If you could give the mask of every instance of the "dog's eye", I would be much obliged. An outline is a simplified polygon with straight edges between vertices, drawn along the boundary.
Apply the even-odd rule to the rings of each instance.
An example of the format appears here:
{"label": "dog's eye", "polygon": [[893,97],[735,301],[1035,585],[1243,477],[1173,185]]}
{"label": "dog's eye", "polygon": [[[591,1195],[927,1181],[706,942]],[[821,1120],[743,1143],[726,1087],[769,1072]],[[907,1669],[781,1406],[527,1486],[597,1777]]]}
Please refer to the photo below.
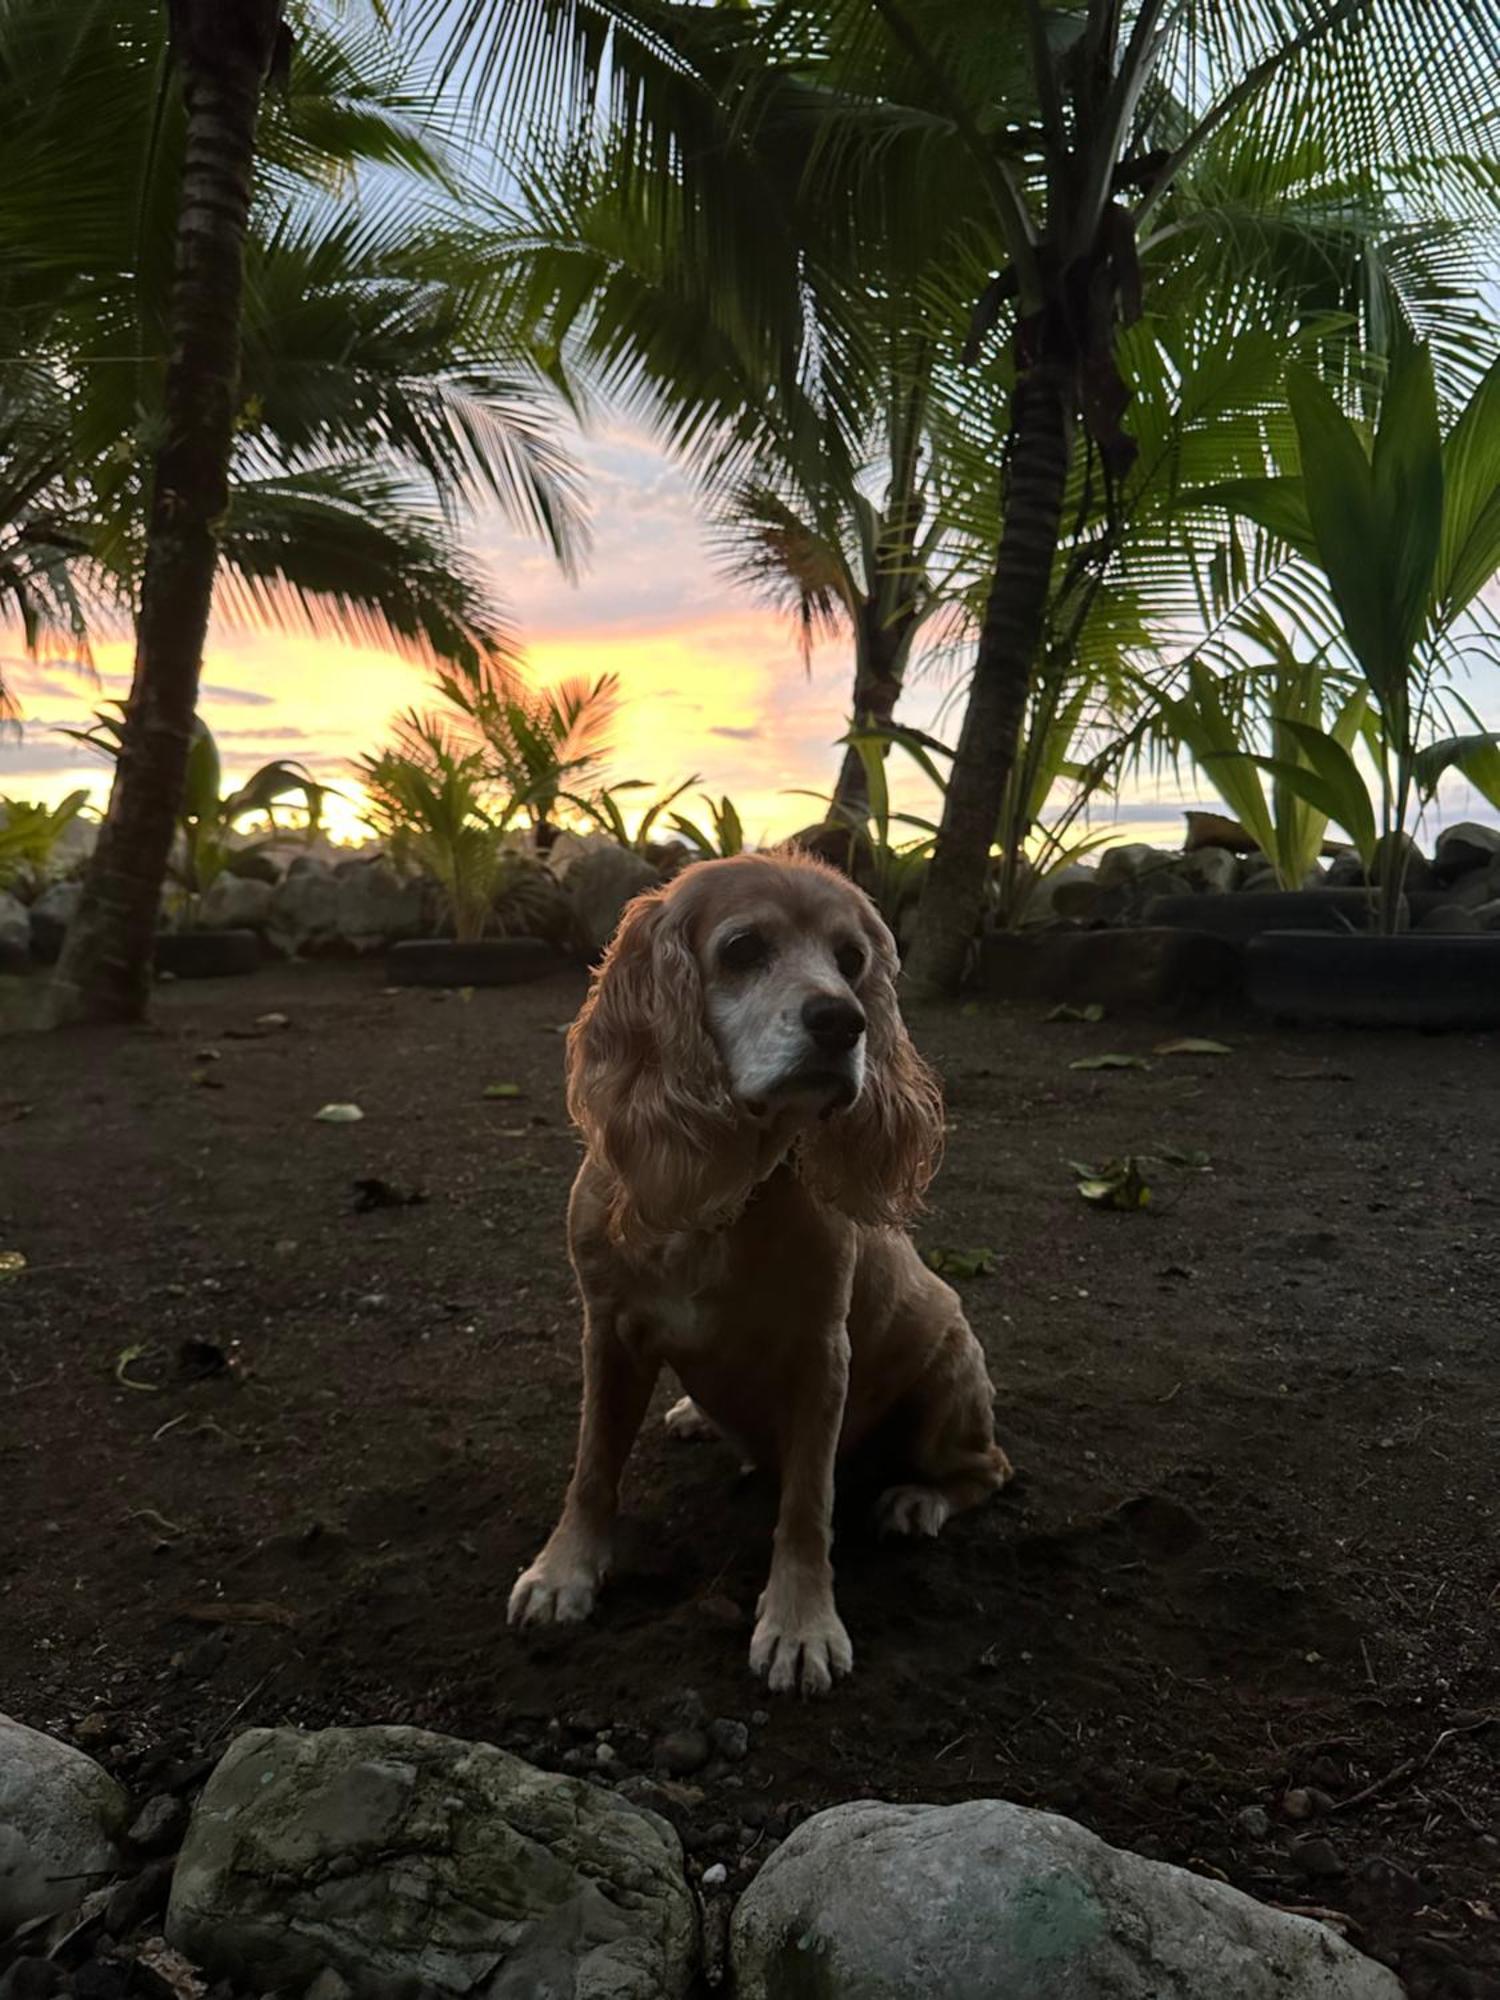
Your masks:
{"label": "dog's eye", "polygon": [[771,950],[769,942],[763,934],[753,929],[732,935],[719,948],[719,961],[728,971],[747,972],[764,966],[770,960]]}
{"label": "dog's eye", "polygon": [[849,983],[855,981],[863,970],[866,962],[865,952],[858,944],[846,943],[836,949],[835,961],[842,977]]}

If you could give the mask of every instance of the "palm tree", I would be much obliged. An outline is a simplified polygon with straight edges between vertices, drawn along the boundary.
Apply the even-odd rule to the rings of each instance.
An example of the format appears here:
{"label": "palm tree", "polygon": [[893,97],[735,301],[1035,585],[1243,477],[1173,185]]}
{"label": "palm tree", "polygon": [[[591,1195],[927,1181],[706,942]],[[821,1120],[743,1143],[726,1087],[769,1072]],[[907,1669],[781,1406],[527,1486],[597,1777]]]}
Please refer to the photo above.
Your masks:
{"label": "palm tree", "polygon": [[[460,546],[461,512],[481,494],[544,535],[566,562],[578,546],[575,481],[550,436],[552,394],[533,359],[475,319],[475,247],[408,60],[380,36],[300,23],[288,81],[263,114],[245,93],[272,19],[248,10],[237,37],[219,38],[216,15],[174,14],[173,72],[161,82],[168,48],[163,10],[151,0],[67,10],[23,0],[0,30],[0,105],[15,101],[0,160],[18,164],[0,215],[18,250],[0,279],[0,322],[26,329],[21,343],[68,393],[55,397],[45,517],[65,530],[50,571],[70,587],[50,601],[31,583],[35,611],[72,611],[74,632],[137,615],[139,701],[76,935],[58,973],[61,1012],[137,1012],[144,1001],[166,797],[174,787],[215,573],[221,613],[257,622],[291,618],[463,667],[506,657],[511,641],[492,586]],[[393,189],[382,201],[359,197],[359,170],[372,165]],[[244,151],[259,123],[262,175],[252,202]],[[0,419],[18,395],[13,369],[0,373]],[[32,554],[44,547],[29,519],[10,538]],[[207,455],[223,447],[224,467],[210,480]],[[175,282],[164,251],[178,235]],[[203,239],[205,193],[215,224]],[[189,510],[210,511],[186,533]],[[0,564],[8,542],[0,505]]]}
{"label": "palm tree", "polygon": [[[1500,32],[1489,9],[1451,0],[1416,13],[1398,0],[1264,0],[1233,11],[1199,0],[1003,0],[998,15],[900,0],[792,0],[762,9],[692,9],[652,0],[615,0],[607,38],[584,0],[530,0],[462,15],[479,90],[504,78],[512,130],[540,116],[585,131],[603,103],[612,117],[620,175],[647,216],[685,219],[684,239],[716,281],[703,323],[716,339],[774,293],[765,217],[740,230],[727,202],[765,134],[791,132],[821,219],[803,288],[842,305],[830,394],[863,398],[859,309],[883,298],[890,272],[916,268],[939,225],[950,308],[970,320],[967,349],[988,384],[1002,481],[981,598],[975,671],[909,974],[917,986],[951,988],[966,960],[1029,689],[1067,569],[1059,563],[1081,489],[1095,576],[1122,546],[1115,518],[1136,457],[1124,420],[1133,384],[1120,338],[1131,322],[1183,325],[1252,278],[1270,331],[1290,334],[1312,311],[1343,309],[1349,323],[1329,331],[1323,368],[1348,381],[1359,349],[1381,349],[1387,326],[1408,319],[1437,336],[1460,372],[1486,338],[1473,305],[1479,229],[1494,224],[1495,189],[1469,143],[1487,116]],[[788,319],[765,315],[761,337],[798,352]]]}
{"label": "palm tree", "polygon": [[145,1012],[158,904],[184,784],[196,710],[199,673],[218,556],[216,523],[228,507],[228,471],[237,401],[241,296],[259,101],[282,35],[281,0],[240,0],[223,10],[184,0],[172,11],[173,53],[182,75],[186,120],[171,323],[172,345],[162,397],[162,439],[155,453],[137,632],[136,668],[110,804],[59,963],[54,986],[58,1018],[136,1018]]}
{"label": "palm tree", "polygon": [[[1497,24],[1460,0],[1444,0],[1420,25],[1401,0],[1338,0],[1226,10],[1191,0],[1090,0],[1085,8],[1022,4],[1001,9],[1026,60],[1009,90],[959,21],[914,16],[897,0],[835,2],[806,16],[805,38],[850,99],[833,144],[847,164],[846,191],[858,189],[873,136],[883,143],[895,111],[944,122],[944,147],[966,157],[977,197],[973,220],[993,262],[970,340],[977,347],[1001,323],[1011,334],[1002,509],[967,705],[907,973],[915,989],[952,990],[962,975],[980,912],[991,846],[1043,637],[1078,455],[1087,453],[1107,494],[1122,488],[1136,457],[1124,420],[1132,389],[1121,366],[1120,331],[1154,309],[1156,289],[1187,268],[1221,284],[1227,254],[1260,277],[1274,325],[1304,307],[1309,288],[1307,210],[1321,197],[1321,235],[1366,244],[1387,228],[1394,202],[1418,228],[1452,211],[1495,212],[1461,152],[1485,107],[1496,60]],[[1360,335],[1409,307],[1378,266],[1361,307]],[[1219,193],[1249,159],[1266,167],[1251,207],[1226,210]],[[1435,81],[1430,58],[1434,30],[1445,37],[1445,60]],[[1285,166],[1295,156],[1301,187],[1285,200]],[[985,21],[983,36],[1003,39],[1004,19]],[[890,186],[889,160],[879,159],[878,186]]]}

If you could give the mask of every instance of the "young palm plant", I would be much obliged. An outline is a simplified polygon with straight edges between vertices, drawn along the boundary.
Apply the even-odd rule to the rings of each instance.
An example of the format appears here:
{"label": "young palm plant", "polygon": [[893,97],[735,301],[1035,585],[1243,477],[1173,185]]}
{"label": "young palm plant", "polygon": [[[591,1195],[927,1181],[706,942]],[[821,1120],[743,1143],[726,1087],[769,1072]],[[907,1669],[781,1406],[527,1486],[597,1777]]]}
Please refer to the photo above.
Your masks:
{"label": "young palm plant", "polygon": [[1325,731],[1313,720],[1282,717],[1279,724],[1295,753],[1256,759],[1292,794],[1345,828],[1369,871],[1378,872],[1383,928],[1394,930],[1409,853],[1404,840],[1412,808],[1429,803],[1446,771],[1458,769],[1492,804],[1500,805],[1500,736],[1478,730],[1428,740],[1440,705],[1440,686],[1453,659],[1463,647],[1500,660],[1495,618],[1480,596],[1500,568],[1500,361],[1495,362],[1444,435],[1429,350],[1404,340],[1397,343],[1373,426],[1344,412],[1323,384],[1301,369],[1289,371],[1288,394],[1301,460],[1296,473],[1230,483],[1210,496],[1244,514],[1321,569],[1339,616],[1345,650],[1362,679],[1370,710],[1363,731],[1375,768],[1375,795],[1353,756],[1348,730]]}

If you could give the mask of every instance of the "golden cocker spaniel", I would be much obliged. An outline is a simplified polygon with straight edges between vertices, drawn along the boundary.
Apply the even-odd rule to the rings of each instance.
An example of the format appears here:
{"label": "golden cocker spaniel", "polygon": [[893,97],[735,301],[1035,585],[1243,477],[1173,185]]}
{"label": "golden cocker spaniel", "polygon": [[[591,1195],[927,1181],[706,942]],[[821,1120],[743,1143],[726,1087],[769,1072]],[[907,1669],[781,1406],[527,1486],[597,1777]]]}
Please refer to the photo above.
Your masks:
{"label": "golden cocker spaniel", "polygon": [[896,946],[868,897],[830,867],[793,855],[749,855],[697,864],[630,905],[568,1039],[568,1106],[588,1145],[569,1203],[569,1249],[584,1301],[582,1418],[576,1462],[558,1526],[509,1598],[513,1624],[571,1622],[588,1616],[607,1568],[620,1477],[663,1364],[689,1392],[667,1417],[679,1435],[714,1427],[781,1481],[770,1576],[759,1603],[749,1662],[774,1690],[824,1691],[853,1664],[849,1638],[835,1608],[830,1555],[835,1461],[878,1432],[900,1471],[878,1504],[884,1531],[935,1536],[952,1513],[977,1505],[1010,1475],[993,1433],[993,1394],[982,1352],[953,1290],[922,1263],[904,1229],[936,1167],[943,1133],[939,1085],[909,1041],[896,1004]]}

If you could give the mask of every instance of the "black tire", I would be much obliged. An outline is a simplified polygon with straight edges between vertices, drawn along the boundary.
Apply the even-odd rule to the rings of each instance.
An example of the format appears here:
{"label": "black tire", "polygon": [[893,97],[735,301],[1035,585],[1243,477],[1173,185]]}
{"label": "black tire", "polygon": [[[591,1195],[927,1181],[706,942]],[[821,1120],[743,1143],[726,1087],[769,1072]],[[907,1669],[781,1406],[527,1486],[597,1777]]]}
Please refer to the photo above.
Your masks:
{"label": "black tire", "polygon": [[242,930],[168,932],[158,936],[155,953],[156,971],[182,979],[197,979],[240,976],[257,971],[261,962],[261,941],[256,931]]}
{"label": "black tire", "polygon": [[391,984],[448,988],[505,986],[534,981],[562,969],[565,962],[549,943],[539,939],[521,937],[463,942],[442,939],[412,940],[392,945],[387,958],[387,976]]}
{"label": "black tire", "polygon": [[1375,900],[1367,890],[1355,888],[1300,891],[1261,891],[1162,896],[1152,899],[1145,907],[1144,924],[1208,932],[1243,944],[1267,932],[1303,931],[1345,934],[1370,930],[1375,919]]}
{"label": "black tire", "polygon": [[1277,1018],[1330,1025],[1410,1028],[1429,1032],[1500,1027],[1500,934],[1472,936],[1431,934],[1335,936],[1301,932],[1268,932],[1250,942],[1246,955],[1248,991],[1253,1005]]}

